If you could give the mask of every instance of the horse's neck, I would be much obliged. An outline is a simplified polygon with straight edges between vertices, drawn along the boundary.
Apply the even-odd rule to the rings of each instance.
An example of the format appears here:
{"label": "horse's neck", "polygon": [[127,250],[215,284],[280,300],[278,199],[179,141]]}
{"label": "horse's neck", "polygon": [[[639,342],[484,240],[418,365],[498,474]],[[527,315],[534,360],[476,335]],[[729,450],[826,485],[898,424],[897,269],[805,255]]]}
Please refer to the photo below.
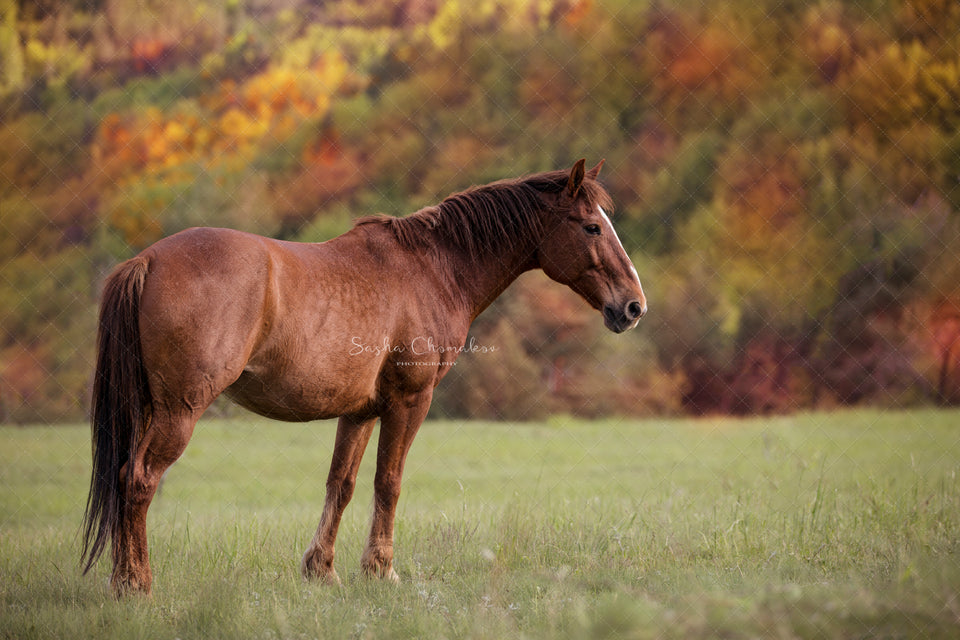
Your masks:
{"label": "horse's neck", "polygon": [[[415,270],[408,273],[409,277],[417,279],[416,269],[425,269],[432,273],[422,274],[432,286],[438,286],[437,299],[440,304],[451,305],[451,311],[471,322],[499,296],[522,273],[537,268],[537,241],[533,238],[514,247],[477,255],[466,255],[463,250],[435,241],[433,248],[415,252],[412,264]],[[331,241],[331,246],[348,242],[348,238],[363,245],[368,253],[370,246],[379,246],[381,251],[388,252],[398,248],[399,242],[388,224],[367,223],[355,227],[349,232]]]}
{"label": "horse's neck", "polygon": [[535,244],[531,243],[529,247],[519,247],[512,249],[506,249],[499,254],[491,253],[479,256],[468,256],[448,249],[445,258],[447,278],[453,282],[460,303],[472,321],[498,297],[524,272],[537,268]]}

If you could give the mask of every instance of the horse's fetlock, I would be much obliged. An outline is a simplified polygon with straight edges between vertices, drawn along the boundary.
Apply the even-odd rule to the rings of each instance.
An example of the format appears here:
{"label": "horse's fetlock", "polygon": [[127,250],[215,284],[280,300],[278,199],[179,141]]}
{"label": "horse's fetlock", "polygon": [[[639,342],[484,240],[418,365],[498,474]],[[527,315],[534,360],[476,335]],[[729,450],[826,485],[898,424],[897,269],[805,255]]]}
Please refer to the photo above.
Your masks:
{"label": "horse's fetlock", "polygon": [[392,545],[384,544],[381,543],[368,546],[364,551],[361,558],[361,566],[365,573],[373,575],[377,577],[384,577],[384,574],[392,569],[393,549]]}
{"label": "horse's fetlock", "polygon": [[325,552],[319,549],[309,549],[305,554],[301,566],[301,573],[306,580],[317,581],[327,584],[334,585],[339,585],[341,582],[337,573],[333,565],[333,554]]}
{"label": "horse's fetlock", "polygon": [[150,595],[152,586],[152,573],[148,567],[133,567],[127,565],[116,567],[111,576],[110,583],[113,592],[116,598],[120,599],[130,595],[138,594],[143,595]]}

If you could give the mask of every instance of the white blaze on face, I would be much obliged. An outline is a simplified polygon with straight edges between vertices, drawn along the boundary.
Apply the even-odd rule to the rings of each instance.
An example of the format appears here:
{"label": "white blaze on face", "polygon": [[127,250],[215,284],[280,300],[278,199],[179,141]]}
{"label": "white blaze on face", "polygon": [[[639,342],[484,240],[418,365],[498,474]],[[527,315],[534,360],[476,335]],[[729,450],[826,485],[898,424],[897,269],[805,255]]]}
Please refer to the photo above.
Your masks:
{"label": "white blaze on face", "polygon": [[[610,232],[613,236],[621,250],[626,256],[626,252],[615,230],[611,221],[603,209],[598,204],[597,208]],[[636,281],[637,286],[642,288],[638,274],[634,266],[627,255],[631,271]]]}

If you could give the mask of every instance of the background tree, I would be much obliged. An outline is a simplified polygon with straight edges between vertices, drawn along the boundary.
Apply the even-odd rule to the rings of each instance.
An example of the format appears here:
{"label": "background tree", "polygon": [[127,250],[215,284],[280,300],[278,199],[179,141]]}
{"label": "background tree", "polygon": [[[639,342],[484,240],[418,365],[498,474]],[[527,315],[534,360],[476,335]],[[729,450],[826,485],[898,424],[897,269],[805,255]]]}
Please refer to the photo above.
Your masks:
{"label": "background tree", "polygon": [[615,223],[644,280],[652,309],[634,334],[608,337],[594,312],[541,278],[523,279],[479,319],[472,336],[502,348],[495,356],[463,358],[437,396],[439,413],[518,419],[551,413],[776,412],[843,403],[903,405],[950,397],[957,374],[950,317],[960,271],[960,20],[956,4],[942,0],[876,0],[866,3],[742,0],[704,8],[683,1],[518,0],[330,3],[301,0],[224,2],[75,0],[0,4],[0,400],[3,419],[22,422],[81,417],[85,410],[98,287],[110,267],[160,237],[192,225],[229,226],[294,240],[321,241],[349,229],[351,218],[372,213],[406,214],[469,185],[568,165],[580,156],[608,159],[602,178],[616,201]]}

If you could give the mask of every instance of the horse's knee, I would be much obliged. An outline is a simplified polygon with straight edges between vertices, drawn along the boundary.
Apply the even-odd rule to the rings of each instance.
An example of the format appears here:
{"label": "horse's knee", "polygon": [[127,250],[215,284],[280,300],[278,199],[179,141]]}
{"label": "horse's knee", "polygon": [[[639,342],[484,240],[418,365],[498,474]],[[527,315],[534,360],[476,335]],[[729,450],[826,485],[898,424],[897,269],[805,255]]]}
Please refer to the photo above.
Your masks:
{"label": "horse's knee", "polygon": [[396,503],[399,497],[401,488],[401,477],[400,473],[392,472],[380,474],[375,478],[374,488],[375,494],[375,501],[382,507],[392,508]]}
{"label": "horse's knee", "polygon": [[326,489],[328,496],[333,499],[337,504],[345,506],[352,498],[355,488],[355,479],[350,477],[344,477],[327,482]]}

